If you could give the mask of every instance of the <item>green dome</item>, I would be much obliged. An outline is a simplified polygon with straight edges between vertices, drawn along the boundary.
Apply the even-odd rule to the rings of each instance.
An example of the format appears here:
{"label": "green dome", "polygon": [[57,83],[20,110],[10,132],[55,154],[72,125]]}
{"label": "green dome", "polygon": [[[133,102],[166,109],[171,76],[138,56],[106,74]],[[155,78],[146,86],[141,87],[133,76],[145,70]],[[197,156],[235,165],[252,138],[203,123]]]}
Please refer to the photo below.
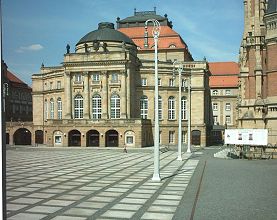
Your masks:
{"label": "green dome", "polygon": [[109,22],[102,22],[98,24],[98,29],[91,32],[90,32],[80,39],[78,43],[75,45],[78,45],[84,43],[96,41],[101,41],[120,42],[124,42],[128,44],[132,44],[135,45],[133,41],[126,35],[114,29],[114,24]]}

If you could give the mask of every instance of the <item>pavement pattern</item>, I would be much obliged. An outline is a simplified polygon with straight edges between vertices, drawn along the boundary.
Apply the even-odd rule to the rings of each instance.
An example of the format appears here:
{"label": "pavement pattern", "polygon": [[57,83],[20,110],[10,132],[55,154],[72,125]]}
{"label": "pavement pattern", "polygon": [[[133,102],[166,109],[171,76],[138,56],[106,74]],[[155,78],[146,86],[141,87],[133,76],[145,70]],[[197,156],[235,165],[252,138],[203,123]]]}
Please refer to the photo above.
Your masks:
{"label": "pavement pattern", "polygon": [[45,220],[49,219],[60,220],[86,220],[97,219],[101,220],[122,219],[142,219],[161,220],[180,219],[176,214],[182,213],[183,208],[180,202],[185,200],[185,192],[192,176],[199,162],[199,158],[190,158],[190,155],[183,154],[183,161],[176,161],[177,153],[173,151],[164,152],[160,154],[160,166],[161,182],[152,182],[153,168],[153,151],[138,151],[125,153],[121,151],[109,150],[69,149],[17,149],[7,150],[6,176],[7,186],[7,220]]}

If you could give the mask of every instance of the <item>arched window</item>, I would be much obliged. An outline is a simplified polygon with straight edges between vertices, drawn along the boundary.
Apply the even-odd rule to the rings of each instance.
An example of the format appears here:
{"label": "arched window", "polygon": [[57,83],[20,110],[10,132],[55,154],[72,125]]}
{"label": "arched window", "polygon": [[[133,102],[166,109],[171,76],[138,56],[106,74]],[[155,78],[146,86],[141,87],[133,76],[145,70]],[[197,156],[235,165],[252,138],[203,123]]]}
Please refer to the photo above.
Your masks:
{"label": "arched window", "polygon": [[148,113],[148,100],[147,96],[142,96],[140,100],[140,104],[141,116],[142,119],[147,119]]}
{"label": "arched window", "polygon": [[181,110],[182,120],[186,120],[187,118],[187,100],[185,96],[184,95],[181,99]]}
{"label": "arched window", "polygon": [[111,119],[119,119],[120,117],[120,99],[119,95],[115,94],[114,93],[111,97],[110,111],[110,115]]}
{"label": "arched window", "polygon": [[57,115],[58,119],[62,119],[62,101],[60,97],[57,99]]}
{"label": "arched window", "polygon": [[170,120],[174,120],[175,118],[175,98],[172,96],[170,96],[168,100],[168,119]]}
{"label": "arched window", "polygon": [[50,100],[50,119],[54,119],[54,101],[52,97]]}
{"label": "arched window", "polygon": [[45,99],[44,104],[44,120],[48,119],[48,106],[47,99]]}
{"label": "arched window", "polygon": [[176,48],[176,45],[175,44],[171,44],[170,43],[169,48]]}
{"label": "arched window", "polygon": [[162,99],[160,95],[158,98],[158,110],[159,120],[162,120]]}
{"label": "arched window", "polygon": [[97,94],[93,96],[92,99],[92,118],[95,119],[101,119],[102,106],[101,105],[101,96],[98,94]]}
{"label": "arched window", "polygon": [[74,118],[77,119],[82,119],[83,117],[83,97],[80,95],[76,95],[74,99]]}

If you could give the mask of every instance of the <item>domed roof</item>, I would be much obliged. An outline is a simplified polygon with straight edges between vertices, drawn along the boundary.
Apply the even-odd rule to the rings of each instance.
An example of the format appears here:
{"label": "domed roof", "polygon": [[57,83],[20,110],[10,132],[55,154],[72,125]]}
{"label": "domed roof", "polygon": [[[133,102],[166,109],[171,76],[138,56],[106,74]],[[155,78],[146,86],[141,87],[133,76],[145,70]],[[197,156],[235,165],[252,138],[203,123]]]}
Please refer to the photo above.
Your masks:
{"label": "domed roof", "polygon": [[76,45],[88,42],[99,41],[104,41],[123,42],[135,45],[133,41],[126,35],[114,29],[114,24],[109,22],[102,22],[98,24],[98,29],[91,32],[82,37]]}
{"label": "domed roof", "polygon": [[277,0],[268,0],[268,4],[266,14],[276,13],[277,11]]}

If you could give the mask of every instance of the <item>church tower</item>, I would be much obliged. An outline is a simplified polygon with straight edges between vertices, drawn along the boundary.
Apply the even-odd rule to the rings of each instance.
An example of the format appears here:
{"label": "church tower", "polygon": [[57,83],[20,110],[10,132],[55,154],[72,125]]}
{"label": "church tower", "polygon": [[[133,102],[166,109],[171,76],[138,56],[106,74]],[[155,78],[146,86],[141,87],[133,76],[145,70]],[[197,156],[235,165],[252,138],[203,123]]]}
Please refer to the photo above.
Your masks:
{"label": "church tower", "polygon": [[244,128],[267,128],[272,133],[277,132],[277,48],[277,26],[276,28],[277,15],[276,4],[277,0],[244,0],[244,30],[243,37],[240,49],[240,59],[239,57],[240,71],[239,79],[240,87],[240,95],[238,99],[239,115],[239,127]]}

